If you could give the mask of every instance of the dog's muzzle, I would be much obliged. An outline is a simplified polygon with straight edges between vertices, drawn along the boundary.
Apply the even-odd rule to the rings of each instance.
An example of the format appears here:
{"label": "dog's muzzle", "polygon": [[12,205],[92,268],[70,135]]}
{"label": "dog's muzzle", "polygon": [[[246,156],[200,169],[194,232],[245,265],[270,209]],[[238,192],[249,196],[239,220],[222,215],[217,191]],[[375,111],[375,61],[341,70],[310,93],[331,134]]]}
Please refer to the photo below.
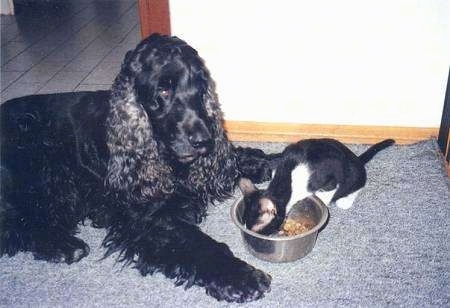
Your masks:
{"label": "dog's muzzle", "polygon": [[200,156],[209,154],[213,150],[214,146],[214,141],[205,125],[201,122],[201,124],[196,125],[195,129],[187,131],[187,135],[183,136],[183,141],[178,143],[177,147],[173,149],[176,154],[178,161],[182,163],[190,163],[195,160]]}

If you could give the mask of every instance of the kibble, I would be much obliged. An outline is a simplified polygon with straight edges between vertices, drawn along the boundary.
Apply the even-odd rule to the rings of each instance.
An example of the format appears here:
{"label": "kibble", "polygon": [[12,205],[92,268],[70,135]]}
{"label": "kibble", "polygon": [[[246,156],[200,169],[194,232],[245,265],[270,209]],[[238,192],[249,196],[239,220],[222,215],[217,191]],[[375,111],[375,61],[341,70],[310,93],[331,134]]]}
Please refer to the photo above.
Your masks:
{"label": "kibble", "polygon": [[307,223],[303,223],[290,218],[286,219],[282,226],[281,225],[280,235],[287,236],[294,236],[308,231],[313,228],[313,225]]}

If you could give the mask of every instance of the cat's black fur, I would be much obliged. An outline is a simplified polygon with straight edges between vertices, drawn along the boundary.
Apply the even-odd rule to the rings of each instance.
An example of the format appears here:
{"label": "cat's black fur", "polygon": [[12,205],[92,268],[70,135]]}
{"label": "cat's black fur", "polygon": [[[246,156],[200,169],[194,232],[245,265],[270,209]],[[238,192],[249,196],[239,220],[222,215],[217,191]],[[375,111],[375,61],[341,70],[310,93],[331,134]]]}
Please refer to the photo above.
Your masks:
{"label": "cat's black fur", "polygon": [[[306,139],[286,147],[279,160],[273,179],[266,190],[259,190],[249,179],[240,179],[239,186],[244,196],[245,209],[243,219],[248,229],[266,235],[277,232],[285,217],[287,207],[309,195],[329,192],[326,200],[322,200],[328,205],[361,189],[366,183],[366,172],[365,165],[377,153],[396,142],[390,138],[372,146],[360,156],[356,155],[342,143],[333,139]],[[307,187],[293,187],[293,172],[299,166],[307,166],[307,178],[302,178],[300,182]]]}

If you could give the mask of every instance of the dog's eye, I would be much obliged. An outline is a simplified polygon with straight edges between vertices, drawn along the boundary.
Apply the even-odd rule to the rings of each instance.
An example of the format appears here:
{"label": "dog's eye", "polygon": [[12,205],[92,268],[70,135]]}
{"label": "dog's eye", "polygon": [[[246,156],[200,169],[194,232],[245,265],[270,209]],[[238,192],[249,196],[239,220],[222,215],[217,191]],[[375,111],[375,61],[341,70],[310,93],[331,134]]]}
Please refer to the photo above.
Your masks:
{"label": "dog's eye", "polygon": [[170,95],[170,91],[166,89],[160,89],[158,94],[160,95],[158,96],[164,99],[168,99]]}
{"label": "dog's eye", "polygon": [[170,90],[161,88],[159,88],[156,93],[156,95],[149,105],[150,109],[154,111],[158,111],[160,109],[165,105],[170,96],[171,95]]}

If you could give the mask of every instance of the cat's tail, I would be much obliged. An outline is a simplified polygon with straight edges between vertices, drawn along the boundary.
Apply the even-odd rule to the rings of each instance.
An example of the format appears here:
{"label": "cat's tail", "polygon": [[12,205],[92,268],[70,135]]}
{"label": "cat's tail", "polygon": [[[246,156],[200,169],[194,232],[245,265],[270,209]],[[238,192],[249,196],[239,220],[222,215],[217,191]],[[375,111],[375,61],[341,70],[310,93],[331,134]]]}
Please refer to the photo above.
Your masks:
{"label": "cat's tail", "polygon": [[365,164],[369,161],[380,151],[394,144],[396,140],[391,139],[387,139],[373,145],[363,153],[359,156],[359,158],[363,164]]}

